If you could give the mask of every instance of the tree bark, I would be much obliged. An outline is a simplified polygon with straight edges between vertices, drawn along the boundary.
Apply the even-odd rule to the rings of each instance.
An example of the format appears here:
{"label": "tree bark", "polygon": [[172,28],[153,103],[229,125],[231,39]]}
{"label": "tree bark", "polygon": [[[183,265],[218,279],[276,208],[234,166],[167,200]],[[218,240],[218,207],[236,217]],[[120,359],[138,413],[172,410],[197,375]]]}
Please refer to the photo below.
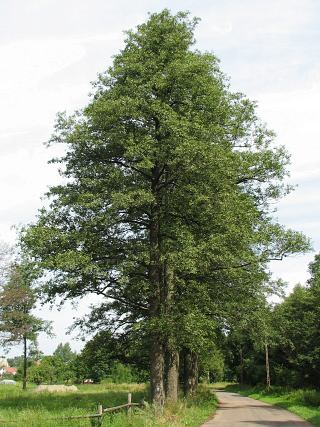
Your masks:
{"label": "tree bark", "polygon": [[271,387],[270,372],[269,355],[269,352],[268,345],[269,344],[265,343],[265,356],[266,374],[266,382],[267,388],[269,388]]}
{"label": "tree bark", "polygon": [[243,351],[241,345],[239,350],[240,358],[240,371],[239,376],[240,384],[242,385],[244,381],[244,370],[243,355]]}
{"label": "tree bark", "polygon": [[184,394],[187,398],[192,395],[196,392],[198,384],[198,356],[196,353],[186,350],[184,357]]}
{"label": "tree bark", "polygon": [[179,378],[179,354],[177,350],[171,351],[169,349],[166,354],[166,400],[171,402],[175,402],[178,400]]}
{"label": "tree bark", "polygon": [[[165,388],[166,400],[173,402],[178,401],[179,375],[179,354],[176,343],[176,337],[172,335],[172,331],[168,331],[166,335],[165,374]],[[164,285],[163,303],[167,319],[170,319],[170,322],[174,322],[174,275],[173,270],[167,260],[164,263],[164,269],[163,273]]]}
{"label": "tree bark", "polygon": [[23,390],[26,390],[27,386],[27,339],[25,334],[23,337],[23,387],[22,385]]}
{"label": "tree bark", "polygon": [[151,348],[151,395],[152,403],[156,406],[163,406],[165,401],[164,384],[164,352],[163,345],[154,335],[153,340]]}

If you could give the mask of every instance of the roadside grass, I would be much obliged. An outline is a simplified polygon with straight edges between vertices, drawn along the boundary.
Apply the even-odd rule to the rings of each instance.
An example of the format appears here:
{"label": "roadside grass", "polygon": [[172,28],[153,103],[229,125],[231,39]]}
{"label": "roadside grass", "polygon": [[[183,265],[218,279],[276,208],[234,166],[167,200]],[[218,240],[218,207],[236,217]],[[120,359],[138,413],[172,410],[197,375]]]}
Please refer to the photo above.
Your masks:
{"label": "roadside grass", "polygon": [[[124,404],[127,400],[127,393],[131,391],[134,402],[139,402],[144,398],[148,398],[148,388],[142,384],[110,384],[80,385],[78,392],[66,393],[36,393],[32,384],[26,392],[21,390],[20,385],[12,386],[0,386],[0,425],[34,427],[67,427],[71,426],[90,427],[91,423],[89,419],[77,420],[63,420],[55,418],[96,413],[98,404],[102,404],[104,408]],[[217,403],[214,395],[207,388],[202,387],[193,399],[186,400],[182,399],[177,404],[169,405],[161,412],[149,406],[145,410],[135,409],[132,416],[128,418],[125,412],[104,416],[103,427],[163,427],[167,426],[178,427],[197,427],[214,413]]]}
{"label": "roadside grass", "polygon": [[225,387],[225,391],[237,392],[245,396],[279,406],[288,410],[298,415],[311,423],[315,426],[320,427],[320,390],[302,389],[293,389],[285,387],[272,386],[269,390],[263,387],[257,387],[241,386],[238,384],[230,384]]}

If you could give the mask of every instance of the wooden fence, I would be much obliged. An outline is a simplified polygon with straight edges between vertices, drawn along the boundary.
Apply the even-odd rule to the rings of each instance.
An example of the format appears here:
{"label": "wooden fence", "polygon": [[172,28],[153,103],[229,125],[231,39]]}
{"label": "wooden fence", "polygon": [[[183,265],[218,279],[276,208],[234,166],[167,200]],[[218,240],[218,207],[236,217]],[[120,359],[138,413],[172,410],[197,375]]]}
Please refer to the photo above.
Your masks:
{"label": "wooden fence", "polygon": [[[101,404],[98,407],[97,413],[93,414],[80,415],[74,416],[70,416],[50,418],[46,420],[59,420],[64,421],[62,420],[90,419],[92,426],[98,427],[102,426],[103,418],[105,414],[117,412],[126,409],[127,415],[131,415],[132,411],[132,408],[136,407],[145,408],[146,404],[144,400],[140,403],[136,403],[132,402],[132,394],[128,392],[128,402],[125,404],[113,407],[108,408],[104,408]],[[13,424],[18,422],[14,421],[2,420],[0,419],[0,423],[8,423]]]}
{"label": "wooden fence", "polygon": [[113,413],[125,409],[127,410],[127,415],[131,415],[132,411],[132,408],[137,407],[143,408],[147,405],[143,399],[141,403],[136,403],[132,402],[132,394],[128,392],[128,402],[125,404],[113,407],[107,408],[103,408],[102,404],[98,405],[98,409],[97,413],[93,414],[75,416],[71,416],[55,418],[50,419],[61,420],[83,419],[87,418],[92,420],[91,424],[98,427],[102,425],[104,415],[108,413]]}

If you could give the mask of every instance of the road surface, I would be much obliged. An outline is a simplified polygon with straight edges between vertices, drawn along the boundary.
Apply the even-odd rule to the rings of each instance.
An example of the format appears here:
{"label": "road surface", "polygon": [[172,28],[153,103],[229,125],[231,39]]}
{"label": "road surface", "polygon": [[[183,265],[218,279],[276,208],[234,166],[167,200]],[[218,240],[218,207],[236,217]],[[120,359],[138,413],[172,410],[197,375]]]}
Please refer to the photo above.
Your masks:
{"label": "road surface", "polygon": [[201,427],[311,427],[312,425],[299,417],[281,408],[259,401],[249,398],[241,396],[235,393],[217,391],[216,393],[220,404],[214,418],[202,425]]}

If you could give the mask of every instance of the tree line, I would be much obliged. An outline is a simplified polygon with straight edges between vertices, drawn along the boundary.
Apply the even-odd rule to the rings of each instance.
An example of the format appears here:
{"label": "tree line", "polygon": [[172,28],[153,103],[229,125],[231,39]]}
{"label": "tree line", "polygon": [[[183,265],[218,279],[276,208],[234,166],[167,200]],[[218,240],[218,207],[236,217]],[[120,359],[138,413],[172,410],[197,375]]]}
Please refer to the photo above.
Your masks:
{"label": "tree line", "polygon": [[[230,379],[235,379],[243,383],[256,384],[266,384],[265,355],[264,346],[268,346],[269,369],[270,375],[269,384],[296,387],[320,387],[320,381],[319,367],[320,363],[320,339],[319,330],[320,314],[319,310],[320,270],[320,256],[316,255],[309,267],[310,277],[306,286],[296,285],[292,292],[279,303],[273,306],[265,304],[262,322],[261,315],[261,310],[252,313],[250,317],[250,326],[234,325],[223,344],[225,357],[224,374]],[[256,338],[260,335],[260,340]]]}
{"label": "tree line", "polygon": [[149,371],[152,402],[158,405],[177,400],[180,378],[186,395],[194,393],[197,385],[200,366],[209,366],[213,359],[209,355],[219,355],[221,340],[237,317],[244,320],[249,301],[255,304],[275,292],[280,283],[271,281],[267,263],[296,253],[309,251],[310,243],[304,235],[279,224],[273,215],[274,203],[292,190],[285,182],[288,171],[289,156],[284,147],[274,144],[275,135],[257,117],[255,104],[243,94],[233,93],[215,55],[195,49],[194,30],[199,21],[182,12],[173,15],[167,9],[149,16],[146,22],[127,32],[124,47],[114,58],[112,66],[98,76],[88,105],[71,116],[59,114],[49,145],[62,144],[66,154],[51,161],[59,166],[62,184],[51,187],[47,195],[48,203],[40,211],[36,222],[24,228],[21,235],[21,248],[41,279],[41,296],[47,302],[80,298],[93,293],[101,296],[101,303],[93,307],[90,316],[75,323],[83,330],[107,331],[114,335],[132,337],[143,344]]}
{"label": "tree line", "polygon": [[[139,364],[138,357],[134,358],[134,351],[129,352],[123,348],[124,343],[123,340],[118,340],[105,332],[103,332],[87,342],[81,352],[77,353],[72,350],[69,343],[60,343],[54,351],[52,355],[45,355],[39,349],[37,342],[30,344],[27,356],[27,376],[28,382],[35,384],[75,384],[108,382],[117,383],[141,383],[148,380],[148,375],[143,365]],[[24,356],[17,356],[8,359],[9,365],[17,368],[17,373],[14,377],[15,380],[22,381],[24,377]],[[5,374],[3,377],[7,379],[12,379],[13,375]]]}

